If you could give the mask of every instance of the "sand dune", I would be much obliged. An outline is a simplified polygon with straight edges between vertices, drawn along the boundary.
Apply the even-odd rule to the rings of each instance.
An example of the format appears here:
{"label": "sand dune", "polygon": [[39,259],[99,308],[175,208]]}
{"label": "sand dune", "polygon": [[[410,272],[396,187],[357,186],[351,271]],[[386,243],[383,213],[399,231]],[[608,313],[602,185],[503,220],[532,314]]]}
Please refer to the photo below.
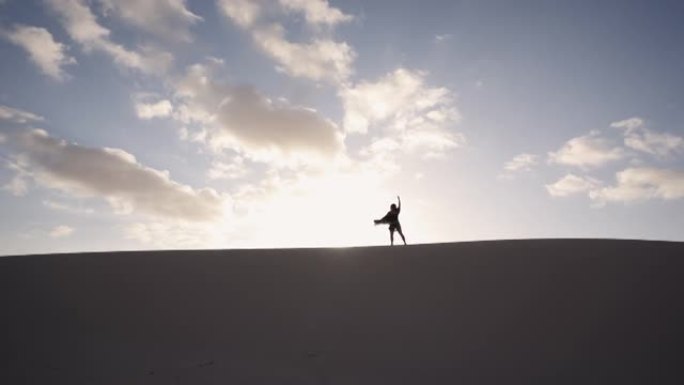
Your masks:
{"label": "sand dune", "polygon": [[684,383],[684,243],[607,240],[524,240],[392,247],[324,249],[137,252],[27,256],[0,258],[1,353],[0,384],[545,384],[641,384]]}

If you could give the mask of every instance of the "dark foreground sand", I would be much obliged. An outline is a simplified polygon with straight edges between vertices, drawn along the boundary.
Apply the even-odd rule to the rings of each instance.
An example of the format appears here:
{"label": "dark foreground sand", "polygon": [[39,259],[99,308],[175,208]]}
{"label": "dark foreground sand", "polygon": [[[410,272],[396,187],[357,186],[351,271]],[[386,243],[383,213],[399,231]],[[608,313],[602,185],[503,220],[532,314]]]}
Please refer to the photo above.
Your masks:
{"label": "dark foreground sand", "polygon": [[31,256],[0,258],[0,360],[0,384],[354,384],[684,384],[684,243],[596,240],[532,240],[430,245],[388,248],[142,252]]}

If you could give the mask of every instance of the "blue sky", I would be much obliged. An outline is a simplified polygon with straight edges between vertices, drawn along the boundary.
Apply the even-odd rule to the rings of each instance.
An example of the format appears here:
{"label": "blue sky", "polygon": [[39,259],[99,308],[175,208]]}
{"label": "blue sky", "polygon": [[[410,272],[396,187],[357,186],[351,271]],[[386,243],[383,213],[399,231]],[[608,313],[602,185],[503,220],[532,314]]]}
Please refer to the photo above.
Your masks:
{"label": "blue sky", "polygon": [[684,240],[684,45],[684,4],[672,1],[421,1],[227,0],[205,1],[161,0],[55,0],[33,1],[5,0],[0,2],[0,208],[0,254],[142,249],[380,245],[388,242],[387,228],[373,226],[371,220],[382,216],[398,194],[402,196],[402,226],[410,243],[512,238],[595,237]]}

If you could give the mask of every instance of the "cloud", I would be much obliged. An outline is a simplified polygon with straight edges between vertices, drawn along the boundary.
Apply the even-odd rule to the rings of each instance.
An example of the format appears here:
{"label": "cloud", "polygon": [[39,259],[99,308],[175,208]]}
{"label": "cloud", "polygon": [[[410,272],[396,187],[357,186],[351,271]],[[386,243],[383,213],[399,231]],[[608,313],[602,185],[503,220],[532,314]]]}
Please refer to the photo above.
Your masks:
{"label": "cloud", "polygon": [[291,105],[286,102],[275,102],[263,96],[250,86],[233,86],[215,81],[212,69],[200,64],[189,67],[186,76],[177,83],[177,96],[182,102],[175,117],[182,121],[197,121],[207,126],[206,141],[215,149],[229,148],[238,151],[250,159],[278,164],[289,164],[293,161],[314,161],[318,159],[332,159],[343,150],[342,136],[335,124],[319,115],[315,110]]}
{"label": "cloud", "polygon": [[4,105],[0,105],[0,120],[23,124],[33,122],[37,122],[44,121],[44,118],[40,116],[30,112],[15,108],[9,107]]}
{"label": "cloud", "polygon": [[568,174],[554,183],[545,186],[548,193],[555,197],[566,197],[568,196],[587,192],[595,188],[600,185],[600,181],[589,177],[582,177],[572,174]]}
{"label": "cloud", "polygon": [[1,189],[7,191],[11,194],[18,197],[26,195],[28,191],[28,183],[24,174],[18,173],[7,183]]}
{"label": "cloud", "polygon": [[86,52],[97,51],[104,53],[112,57],[117,64],[126,68],[135,69],[148,74],[164,73],[171,63],[173,57],[168,53],[160,51],[151,47],[142,47],[137,51],[130,50],[110,40],[110,31],[98,23],[96,17],[86,3],[82,0],[46,0],[47,4],[57,16],[71,38],[80,44]]}
{"label": "cloud", "polygon": [[224,15],[231,19],[239,26],[245,28],[253,26],[260,15],[262,11],[262,2],[255,0],[218,0],[217,5]]}
{"label": "cloud", "polygon": [[538,162],[538,156],[533,154],[526,153],[522,153],[517,155],[511,160],[504,164],[504,170],[510,172],[526,171],[530,171]]}
{"label": "cloud", "polygon": [[106,14],[111,12],[126,23],[160,37],[176,41],[188,42],[192,41],[192,36],[190,32],[190,27],[204,19],[188,10],[185,0],[99,0],[103,7]]}
{"label": "cloud", "polygon": [[356,57],[355,51],[346,42],[338,42],[316,34],[307,42],[294,42],[287,39],[285,29],[281,23],[267,19],[264,15],[277,13],[277,5],[282,6],[286,12],[303,12],[308,23],[334,25],[351,17],[319,0],[282,0],[279,4],[263,1],[231,0],[219,0],[217,4],[221,12],[236,24],[249,32],[256,47],[277,63],[277,70],[294,77],[300,77],[318,81],[325,81],[335,84],[343,84],[352,73],[352,65]]}
{"label": "cloud", "polygon": [[634,117],[632,118],[626,119],[624,120],[611,123],[610,126],[614,128],[621,128],[626,130],[630,130],[637,129],[644,126],[644,120],[638,117]]}
{"label": "cloud", "polygon": [[341,89],[340,94],[344,107],[344,127],[347,132],[354,133],[366,133],[371,125],[389,123],[393,128],[401,130],[418,120],[428,121],[436,123],[455,122],[460,121],[460,115],[453,105],[453,101],[449,90],[445,88],[430,88],[425,85],[425,73],[401,68],[387,74],[376,82],[362,81],[352,87]]}
{"label": "cloud", "polygon": [[243,158],[239,156],[235,156],[230,162],[226,162],[215,160],[212,163],[210,168],[207,173],[208,178],[213,180],[224,179],[236,179],[245,176],[249,171],[244,162]]}
{"label": "cloud", "polygon": [[453,39],[453,35],[449,34],[438,34],[434,36],[435,43],[436,42],[442,42]]}
{"label": "cloud", "polygon": [[135,108],[138,118],[147,120],[155,118],[162,118],[170,116],[173,110],[172,103],[168,100],[161,100],[154,103],[150,103],[138,102],[135,104]]}
{"label": "cloud", "polygon": [[15,130],[8,134],[9,144],[17,152],[13,166],[21,171],[19,175],[29,178],[40,186],[65,192],[77,197],[103,197],[119,213],[129,213],[138,212],[160,217],[190,221],[206,221],[220,218],[223,213],[223,199],[212,189],[194,189],[171,180],[168,172],[147,167],[139,163],[133,155],[120,149],[86,147],[56,139],[50,136],[44,130]]}
{"label": "cloud", "polygon": [[663,157],[684,149],[684,139],[681,137],[665,133],[658,133],[645,129],[641,132],[628,134],[625,139],[625,145],[633,149],[654,155]]}
{"label": "cloud", "polygon": [[616,175],[617,184],[616,185],[594,190],[590,194],[591,199],[595,200],[601,203],[612,202],[621,202],[625,203],[655,199],[671,200],[684,198],[684,172],[673,170],[644,167],[642,168],[629,168],[619,172]]}
{"label": "cloud", "polygon": [[461,116],[455,105],[451,92],[445,88],[430,88],[425,83],[426,73],[399,68],[374,82],[363,81],[352,87],[343,88],[339,94],[344,106],[344,128],[347,133],[358,133],[365,134],[372,132],[379,136],[361,153],[382,158],[382,163],[386,163],[399,153],[422,153],[424,157],[439,157],[449,150],[461,145],[465,140],[462,134],[452,131],[449,127],[460,122]]}
{"label": "cloud", "polygon": [[49,236],[53,238],[62,238],[70,236],[74,231],[75,230],[71,227],[65,225],[61,225],[55,227],[50,231]]}
{"label": "cloud", "polygon": [[260,28],[254,31],[252,36],[257,46],[279,64],[278,69],[294,77],[301,77],[319,81],[325,80],[336,84],[344,81],[352,74],[352,65],[356,56],[354,50],[346,42],[337,42],[327,39],[315,39],[309,43],[293,43],[284,38],[284,28],[276,23],[267,27]]}
{"label": "cloud", "polygon": [[268,15],[272,17],[281,14],[303,14],[307,24],[313,26],[323,26],[334,27],[335,25],[353,20],[353,16],[344,13],[340,10],[330,6],[327,0],[217,0],[217,6],[221,11],[238,25],[243,28],[247,28],[255,26],[259,20]]}
{"label": "cloud", "polygon": [[62,81],[67,77],[63,67],[70,64],[75,64],[77,61],[66,53],[67,47],[63,44],[55,41],[50,32],[46,29],[32,26],[20,25],[15,25],[14,28],[3,33],[4,37],[14,44],[19,46],[27,52],[31,61],[39,68],[41,72],[55,80]]}
{"label": "cloud", "polygon": [[324,0],[279,0],[279,4],[287,10],[289,11],[300,12],[304,14],[306,22],[312,25],[324,25],[333,26],[339,23],[353,21],[353,16],[344,13],[338,9],[330,6],[328,2]]}
{"label": "cloud", "polygon": [[611,146],[609,141],[603,138],[599,137],[597,131],[590,134],[574,138],[565,143],[557,152],[549,152],[548,156],[551,163],[555,163],[584,168],[601,166],[612,161],[623,159],[625,155],[624,150],[620,147]]}
{"label": "cloud", "polygon": [[628,119],[612,123],[611,127],[624,130],[624,142],[627,147],[659,157],[665,157],[679,151],[684,150],[684,138],[667,133],[659,133],[646,128],[643,119],[635,117]]}

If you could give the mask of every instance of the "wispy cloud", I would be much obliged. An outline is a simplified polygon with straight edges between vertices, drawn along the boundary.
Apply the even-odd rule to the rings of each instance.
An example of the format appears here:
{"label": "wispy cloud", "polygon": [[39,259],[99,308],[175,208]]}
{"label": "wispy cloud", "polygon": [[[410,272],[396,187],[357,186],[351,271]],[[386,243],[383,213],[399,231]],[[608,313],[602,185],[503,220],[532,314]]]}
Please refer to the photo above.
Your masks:
{"label": "wispy cloud", "polygon": [[334,26],[340,23],[352,21],[354,16],[344,13],[338,9],[330,6],[330,4],[325,0],[278,0],[281,6],[287,10],[293,12],[298,12],[304,14],[306,22],[312,25],[319,25]]}
{"label": "wispy cloud", "polygon": [[214,160],[207,172],[207,177],[212,180],[225,179],[235,179],[240,178],[249,173],[249,169],[245,163],[244,158],[239,156],[235,156],[228,161]]}
{"label": "wispy cloud", "polygon": [[525,172],[530,172],[538,165],[539,161],[539,156],[534,154],[526,153],[522,153],[515,156],[510,160],[504,163],[503,168],[503,172],[498,175],[496,179],[509,180],[514,179],[516,175]]}
{"label": "wispy cloud", "polygon": [[63,238],[68,237],[74,233],[75,229],[69,226],[64,225],[60,225],[55,227],[49,232],[49,236],[53,238]]}
{"label": "wispy cloud", "polygon": [[134,69],[149,74],[157,74],[164,73],[171,63],[173,59],[172,55],[150,46],[144,46],[136,50],[127,49],[123,45],[113,42],[110,38],[110,30],[99,24],[96,16],[84,0],[46,0],[47,4],[57,16],[71,38],[82,46],[84,52],[97,51],[109,55],[119,65],[125,68]]}
{"label": "wispy cloud", "polygon": [[517,155],[512,159],[504,164],[504,170],[511,172],[528,171],[532,169],[538,162],[538,156],[534,154],[526,153],[522,153]]}
{"label": "wispy cloud", "polygon": [[[345,14],[321,0],[281,0],[277,3],[258,1],[236,0],[218,0],[217,5],[222,13],[236,24],[249,32],[256,47],[276,62],[278,70],[291,76],[339,84],[345,83],[353,71],[353,63],[357,55],[352,47],[345,42],[335,41],[324,35],[313,32],[308,41],[296,42],[287,39],[285,28],[279,20],[279,13],[286,15],[293,12],[303,13],[308,23],[315,25],[323,24],[331,27],[341,22],[351,20],[351,16]],[[272,16],[266,19],[266,15]]]}
{"label": "wispy cloud", "polygon": [[558,151],[548,153],[549,162],[565,165],[586,168],[602,166],[610,162],[619,160],[625,158],[625,151],[619,146],[612,145],[610,141],[604,138],[600,137],[598,132],[593,132],[589,134],[568,140]]}
{"label": "wispy cloud", "polygon": [[43,117],[28,111],[11,107],[0,105],[0,121],[8,121],[23,124],[27,123],[44,121]]}
{"label": "wispy cloud", "polygon": [[338,42],[328,39],[317,38],[307,43],[296,43],[288,41],[285,37],[284,28],[277,23],[257,29],[253,33],[254,41],[259,48],[278,63],[277,69],[294,77],[301,77],[319,81],[328,81],[334,83],[342,83],[352,74],[352,65],[356,56],[354,50],[346,42]]}
{"label": "wispy cloud", "polygon": [[591,191],[590,196],[592,199],[601,203],[612,202],[620,202],[625,203],[655,199],[671,200],[684,198],[684,172],[680,171],[647,167],[640,168],[629,168],[619,172],[616,175],[617,184],[613,186],[609,186]]}
{"label": "wispy cloud", "polygon": [[666,157],[680,151],[684,150],[684,138],[669,133],[657,132],[647,128],[643,119],[636,117],[612,123],[611,127],[623,130],[624,138],[624,144],[631,149],[660,157]]}
{"label": "wispy cloud", "polygon": [[24,49],[28,54],[30,59],[38,68],[42,73],[57,81],[63,81],[66,77],[65,66],[76,63],[75,59],[67,54],[67,47],[63,44],[55,41],[51,33],[44,28],[18,24],[8,31],[0,33],[8,40]]}
{"label": "wispy cloud", "polygon": [[106,14],[112,14],[129,24],[135,27],[159,37],[170,40],[188,42],[192,41],[192,36],[190,29],[193,25],[203,20],[200,16],[196,15],[187,8],[186,0],[98,0],[102,5]]}
{"label": "wispy cloud", "polygon": [[434,36],[435,43],[436,42],[443,42],[449,40],[453,38],[453,35],[449,34],[438,34]]}
{"label": "wispy cloud", "polygon": [[555,197],[565,197],[591,191],[601,185],[601,182],[596,179],[588,177],[582,177],[572,174],[567,174],[556,182],[545,186],[548,193]]}

